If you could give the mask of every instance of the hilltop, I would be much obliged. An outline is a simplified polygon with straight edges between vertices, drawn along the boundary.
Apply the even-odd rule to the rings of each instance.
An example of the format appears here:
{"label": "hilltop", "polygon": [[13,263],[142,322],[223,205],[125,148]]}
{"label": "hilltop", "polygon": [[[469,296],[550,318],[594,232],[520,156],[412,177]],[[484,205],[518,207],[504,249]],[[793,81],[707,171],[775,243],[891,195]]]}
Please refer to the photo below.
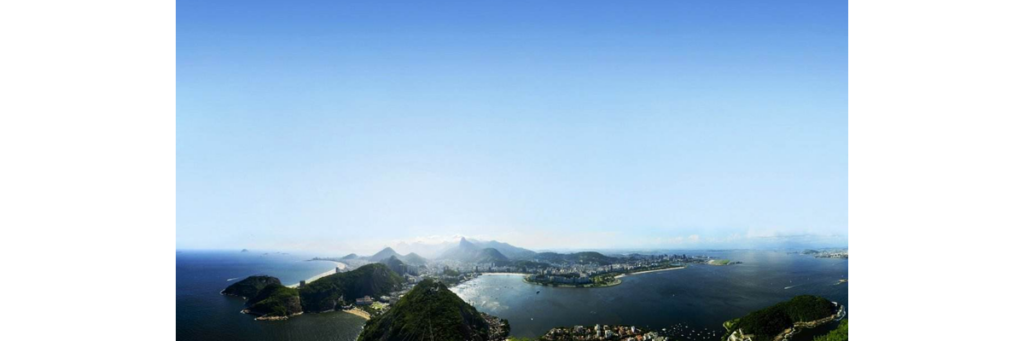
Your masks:
{"label": "hilltop", "polygon": [[297,314],[302,313],[302,308],[299,297],[298,290],[286,287],[279,284],[271,284],[267,286],[248,302],[249,307],[246,312],[263,317],[285,317]]}
{"label": "hilltop", "polygon": [[357,298],[365,296],[378,297],[389,293],[400,288],[403,281],[402,277],[383,264],[375,263],[363,266],[351,271],[329,275],[308,284],[299,290],[302,305],[305,310],[316,312],[326,311],[335,309],[341,299],[347,302],[352,302]]}
{"label": "hilltop", "polygon": [[741,339],[749,338],[753,341],[774,340],[779,336],[790,331],[795,328],[801,328],[812,327],[833,320],[837,315],[842,313],[837,305],[824,298],[810,295],[799,295],[788,301],[779,303],[763,309],[752,312],[745,316],[723,323],[728,332],[723,336],[723,340],[727,340],[735,331]]}
{"label": "hilltop", "polygon": [[243,280],[236,282],[224,289],[221,293],[225,295],[237,296],[245,298],[254,298],[263,289],[267,286],[272,284],[281,285],[280,279],[269,276],[251,276]]}
{"label": "hilltop", "polygon": [[357,340],[472,340],[476,341],[503,340],[508,332],[507,321],[499,321],[495,318],[481,313],[454,294],[442,283],[427,279],[418,284],[389,310],[381,316],[371,319],[360,334]]}

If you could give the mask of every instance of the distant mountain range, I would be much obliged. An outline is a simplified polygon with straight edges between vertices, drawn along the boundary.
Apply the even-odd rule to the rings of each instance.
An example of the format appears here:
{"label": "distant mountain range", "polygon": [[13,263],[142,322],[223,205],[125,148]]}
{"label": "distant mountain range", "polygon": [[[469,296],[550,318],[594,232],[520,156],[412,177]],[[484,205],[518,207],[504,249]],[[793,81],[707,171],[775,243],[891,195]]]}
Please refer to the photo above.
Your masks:
{"label": "distant mountain range", "polygon": [[495,241],[484,241],[462,237],[458,237],[439,243],[413,242],[402,242],[395,245],[395,248],[403,252],[416,253],[427,258],[437,259],[441,258],[440,256],[451,249],[459,247],[464,241],[474,245],[481,249],[488,248],[494,248],[510,259],[527,259],[536,252],[527,249],[516,247],[506,243]]}
{"label": "distant mountain range", "polygon": [[[463,238],[458,245],[445,251],[437,258],[443,260],[453,260],[468,263],[487,263],[504,264],[508,263],[510,259],[503,253],[496,248],[492,247],[482,247]],[[491,242],[482,245],[501,245],[503,243]],[[503,248],[509,249],[514,248],[507,244],[503,244]],[[521,249],[521,250],[532,253],[532,251]],[[517,251],[521,254],[523,252]]]}
{"label": "distant mountain range", "polygon": [[[474,264],[491,263],[499,266],[525,262],[564,263],[608,265],[615,262],[616,257],[606,255],[596,252],[581,252],[565,254],[550,252],[543,252],[539,253],[503,242],[493,241],[482,241],[462,237],[457,241],[433,244],[434,250],[425,250],[425,244],[418,244],[420,249],[434,255],[433,260],[449,260]],[[393,257],[405,265],[411,267],[427,264],[428,259],[414,252],[403,255],[390,247],[386,247],[373,255],[362,257],[351,254],[340,260],[357,264],[374,263],[383,263],[388,264],[388,260]]]}
{"label": "distant mountain range", "polygon": [[341,260],[354,263],[360,263],[355,261],[364,261],[372,263],[383,263],[387,264],[388,259],[394,258],[410,266],[414,266],[425,265],[428,261],[428,260],[415,253],[411,253],[404,255],[400,254],[390,247],[385,247],[385,248],[371,256],[365,257],[361,257],[354,254],[351,254],[342,258]]}

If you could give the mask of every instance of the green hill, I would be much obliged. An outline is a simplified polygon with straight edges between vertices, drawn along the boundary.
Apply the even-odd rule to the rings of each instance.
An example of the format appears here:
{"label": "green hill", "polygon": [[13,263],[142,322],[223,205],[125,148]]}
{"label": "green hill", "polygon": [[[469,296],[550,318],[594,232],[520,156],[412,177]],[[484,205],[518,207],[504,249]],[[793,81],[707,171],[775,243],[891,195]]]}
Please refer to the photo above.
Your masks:
{"label": "green hill", "polygon": [[399,275],[405,275],[409,271],[407,265],[403,262],[396,256],[392,255],[392,256],[380,262],[385,265],[390,269]]}
{"label": "green hill", "polygon": [[374,262],[379,262],[385,260],[390,257],[395,256],[401,256],[395,251],[389,247],[385,247],[384,249],[373,255],[368,258],[369,261]]}
{"label": "green hill", "polygon": [[795,297],[788,301],[779,303],[763,309],[755,311],[743,317],[725,323],[728,330],[723,340],[736,329],[742,329],[744,334],[754,336],[753,341],[771,340],[786,329],[792,327],[795,322],[808,322],[818,320],[832,315],[837,312],[837,307],[831,302],[824,298],[810,295],[803,295]]}
{"label": "green hill", "polygon": [[299,295],[296,289],[286,287],[279,284],[270,284],[265,287],[255,296],[246,303],[249,305],[248,311],[249,313],[262,316],[288,316],[302,312]]}
{"label": "green hill", "polygon": [[365,296],[377,297],[388,294],[392,291],[400,289],[403,278],[383,264],[375,263],[363,266],[351,271],[329,275],[308,284],[299,290],[302,306],[306,311],[317,312],[325,311],[334,309],[341,298],[348,302],[352,302],[357,298]]}
{"label": "green hill", "polygon": [[477,255],[475,256],[474,263],[494,263],[500,265],[504,265],[509,263],[509,259],[496,249],[492,248],[486,248],[478,251]]}
{"label": "green hill", "polygon": [[400,256],[400,259],[406,264],[414,266],[423,265],[427,264],[427,260],[415,253],[410,253],[404,256]]}
{"label": "green hill", "polygon": [[368,321],[357,340],[409,340],[470,340],[481,341],[491,339],[492,333],[487,319],[473,307],[463,301],[455,294],[448,290],[444,284],[427,279],[420,283],[415,287],[383,315]]}
{"label": "green hill", "polygon": [[254,297],[263,289],[267,286],[272,284],[281,285],[280,279],[269,276],[250,276],[245,279],[232,284],[223,290],[221,293],[225,295],[240,296],[249,299]]}
{"label": "green hill", "polygon": [[597,252],[580,252],[576,253],[562,254],[551,252],[544,252],[534,255],[533,260],[552,263],[594,264],[601,265],[606,265],[614,263],[616,261],[615,257],[607,256]]}
{"label": "green hill", "polygon": [[843,319],[840,323],[837,329],[831,331],[827,334],[814,337],[814,341],[849,341],[848,332],[848,323],[849,319]]}

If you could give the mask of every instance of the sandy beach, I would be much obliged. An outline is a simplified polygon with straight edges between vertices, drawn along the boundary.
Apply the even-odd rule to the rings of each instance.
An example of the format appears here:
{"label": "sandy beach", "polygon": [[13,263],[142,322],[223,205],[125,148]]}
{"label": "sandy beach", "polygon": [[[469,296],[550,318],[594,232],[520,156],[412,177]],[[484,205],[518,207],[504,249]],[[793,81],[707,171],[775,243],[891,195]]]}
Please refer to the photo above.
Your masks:
{"label": "sandy beach", "polygon": [[650,270],[643,271],[630,273],[626,274],[621,274],[614,277],[617,278],[623,277],[629,275],[636,275],[640,274],[656,272],[663,271],[668,271],[672,270],[685,269],[686,267],[684,266],[682,267],[678,267],[662,269]]}
{"label": "sandy beach", "polygon": [[[306,280],[307,284],[311,283],[316,280],[320,278],[328,276],[333,274],[337,271],[334,269],[332,269],[314,276]],[[337,268],[346,269],[346,265],[343,263],[330,261],[335,264]],[[294,284],[286,286],[292,288],[296,288],[299,286],[299,282]]]}
{"label": "sandy beach", "polygon": [[362,310],[357,308],[342,310],[344,312],[352,314],[368,320],[371,318],[370,314],[365,311]]}

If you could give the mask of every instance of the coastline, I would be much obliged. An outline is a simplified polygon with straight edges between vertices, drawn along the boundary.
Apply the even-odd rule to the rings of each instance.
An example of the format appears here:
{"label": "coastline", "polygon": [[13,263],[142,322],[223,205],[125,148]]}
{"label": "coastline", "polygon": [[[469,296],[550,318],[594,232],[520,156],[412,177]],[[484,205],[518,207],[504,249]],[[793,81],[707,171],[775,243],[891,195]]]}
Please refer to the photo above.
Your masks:
{"label": "coastline", "polygon": [[[332,269],[325,272],[316,275],[306,280],[307,284],[311,283],[316,280],[330,275],[334,274],[336,270]],[[339,267],[345,270],[347,266],[343,263],[334,261],[328,261],[335,264],[336,264],[336,268]],[[287,286],[287,287],[292,288],[298,288],[299,283],[295,283]]]}
{"label": "coastline", "polygon": [[358,316],[366,320],[370,320],[371,317],[369,313],[360,309],[356,308],[351,308],[353,309],[348,309],[342,310],[340,311]]}
{"label": "coastline", "polygon": [[688,266],[677,266],[679,267],[674,267],[659,269],[619,274],[613,277],[614,282],[599,285],[591,284],[587,284],[582,286],[578,286],[574,284],[565,284],[545,283],[533,282],[524,277],[523,281],[530,284],[552,287],[563,288],[600,288],[616,286],[622,283],[621,278],[626,276],[657,272],[662,271],[668,271],[673,270],[684,269]]}
{"label": "coastline", "polygon": [[678,267],[665,268],[663,269],[648,270],[637,272],[621,274],[616,276],[616,278],[624,277],[630,275],[637,275],[641,274],[657,272],[664,271],[669,271],[673,270],[684,269],[688,267],[686,266],[680,266]]}

